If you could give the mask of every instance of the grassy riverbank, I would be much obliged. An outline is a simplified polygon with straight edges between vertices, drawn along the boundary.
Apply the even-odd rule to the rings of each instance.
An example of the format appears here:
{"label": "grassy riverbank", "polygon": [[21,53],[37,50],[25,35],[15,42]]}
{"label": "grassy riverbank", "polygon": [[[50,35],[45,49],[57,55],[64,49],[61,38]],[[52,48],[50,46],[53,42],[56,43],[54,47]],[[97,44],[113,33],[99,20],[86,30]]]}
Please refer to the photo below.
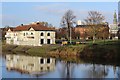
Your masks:
{"label": "grassy riverbank", "polygon": [[40,47],[36,46],[38,47],[32,46],[23,46],[11,45],[5,44],[7,45],[2,45],[2,51],[3,53],[10,52],[11,52],[15,54],[22,54],[34,56],[46,56],[46,55],[54,57],[61,57],[59,56],[63,57],[72,56],[77,56],[75,55],[79,54],[80,50],[81,52],[82,50],[83,49],[85,45],[81,44],[82,45],[68,45],[64,46],[58,45],[50,45],[38,46]]}
{"label": "grassy riverbank", "polygon": [[120,64],[119,60],[120,62],[120,40],[116,41],[106,41],[105,43],[101,41],[102,42],[98,42],[96,45],[90,44],[92,45],[86,45],[88,46],[84,47],[83,51],[80,53],[80,58],[83,60],[87,62],[91,62],[98,63],[100,62],[105,63],[103,62],[113,63]]}
{"label": "grassy riverbank", "polygon": [[11,45],[5,44],[3,45],[2,46],[2,50],[3,54],[10,52],[16,54],[22,54],[34,56],[44,56],[48,55],[47,52],[48,54],[51,50],[56,48],[60,46],[56,45],[52,45],[38,46],[40,47],[36,46],[22,46],[18,45],[20,46],[16,45]]}
{"label": "grassy riverbank", "polygon": [[104,41],[99,40],[98,42],[97,40],[95,44],[93,44],[90,42],[89,42],[86,44],[69,45],[62,46],[57,44],[55,45],[45,45],[37,47],[33,46],[21,46],[13,45],[3,44],[2,47],[2,51],[3,53],[7,52],[11,52],[17,54],[22,54],[34,56],[46,56],[59,57],[66,58],[70,57],[75,56],[85,59],[85,58],[90,59],[120,59],[120,40],[118,41],[111,41],[109,40],[104,42]]}

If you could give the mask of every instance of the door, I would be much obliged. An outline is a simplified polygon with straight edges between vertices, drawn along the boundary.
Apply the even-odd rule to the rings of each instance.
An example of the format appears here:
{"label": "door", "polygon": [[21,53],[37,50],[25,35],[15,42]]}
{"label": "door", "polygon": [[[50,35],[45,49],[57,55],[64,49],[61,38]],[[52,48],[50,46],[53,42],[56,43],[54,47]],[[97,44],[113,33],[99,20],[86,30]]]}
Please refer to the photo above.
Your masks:
{"label": "door", "polygon": [[50,39],[47,39],[47,44],[50,44]]}
{"label": "door", "polygon": [[42,44],[44,44],[44,39],[41,39],[40,42]]}

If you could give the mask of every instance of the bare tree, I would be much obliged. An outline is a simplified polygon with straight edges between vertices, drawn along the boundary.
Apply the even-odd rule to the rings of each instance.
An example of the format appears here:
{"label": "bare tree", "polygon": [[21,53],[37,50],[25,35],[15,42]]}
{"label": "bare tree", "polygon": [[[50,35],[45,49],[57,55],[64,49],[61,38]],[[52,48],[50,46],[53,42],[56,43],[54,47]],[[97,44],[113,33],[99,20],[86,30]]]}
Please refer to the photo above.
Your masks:
{"label": "bare tree", "polygon": [[103,24],[103,22],[105,18],[100,12],[94,11],[90,11],[89,10],[87,19],[85,19],[85,24],[90,25],[90,30],[89,28],[91,35],[92,37],[93,35],[93,44],[95,42],[96,36],[97,35],[99,31],[99,27],[102,26],[99,24]]}
{"label": "bare tree", "polygon": [[[72,10],[68,10],[64,15],[62,18],[61,22],[61,26],[66,27],[67,27],[68,31],[67,29],[67,39],[69,40],[71,36],[70,37],[70,32],[71,26],[72,28],[76,21],[75,18],[76,20],[76,15],[75,17]],[[69,38],[68,39],[68,37],[69,37]]]}
{"label": "bare tree", "polygon": [[100,27],[98,37],[101,37],[104,41],[105,44],[105,39],[108,39],[109,35],[109,28],[106,24],[105,26]]}

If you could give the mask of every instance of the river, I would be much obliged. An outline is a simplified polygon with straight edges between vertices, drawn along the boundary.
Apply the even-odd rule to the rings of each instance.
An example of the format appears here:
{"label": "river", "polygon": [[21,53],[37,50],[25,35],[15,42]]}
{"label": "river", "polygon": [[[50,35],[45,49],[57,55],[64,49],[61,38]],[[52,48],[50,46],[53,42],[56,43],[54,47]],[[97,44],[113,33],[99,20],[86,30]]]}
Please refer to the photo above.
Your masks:
{"label": "river", "polygon": [[98,64],[85,63],[79,62],[79,63],[67,61],[65,61],[58,59],[48,57],[48,58],[33,56],[18,55],[12,54],[7,54],[3,56],[0,56],[0,63],[2,63],[2,65],[0,65],[0,69],[2,69],[2,78],[119,78],[120,80],[120,66],[110,65],[104,64],[106,65]]}

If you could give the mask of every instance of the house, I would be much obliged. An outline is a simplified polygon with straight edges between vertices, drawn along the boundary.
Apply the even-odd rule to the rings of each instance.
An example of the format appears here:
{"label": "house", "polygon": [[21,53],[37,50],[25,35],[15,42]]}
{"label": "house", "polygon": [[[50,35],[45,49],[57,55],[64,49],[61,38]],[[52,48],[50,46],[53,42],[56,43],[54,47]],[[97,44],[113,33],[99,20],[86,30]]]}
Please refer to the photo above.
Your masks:
{"label": "house", "polygon": [[38,22],[33,24],[23,25],[23,24],[14,28],[9,28],[6,33],[5,38],[6,38],[6,42],[7,44],[22,45],[27,45],[38,46],[42,46],[42,44],[55,44],[55,29],[52,27],[48,27],[39,23],[40,22]]}

